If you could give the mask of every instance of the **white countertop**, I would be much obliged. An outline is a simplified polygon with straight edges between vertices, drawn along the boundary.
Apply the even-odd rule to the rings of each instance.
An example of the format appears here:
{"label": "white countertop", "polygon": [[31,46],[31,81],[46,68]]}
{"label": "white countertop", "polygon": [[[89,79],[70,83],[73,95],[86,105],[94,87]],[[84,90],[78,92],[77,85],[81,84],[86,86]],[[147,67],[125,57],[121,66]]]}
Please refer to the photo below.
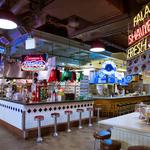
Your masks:
{"label": "white countertop", "polygon": [[104,125],[115,127],[119,127],[120,128],[132,130],[140,132],[142,132],[150,134],[150,125],[147,125],[144,120],[140,120],[139,117],[139,113],[135,112],[133,113],[129,113],[131,114],[124,115],[117,117],[115,117],[113,118],[100,121],[99,120],[99,124]]}

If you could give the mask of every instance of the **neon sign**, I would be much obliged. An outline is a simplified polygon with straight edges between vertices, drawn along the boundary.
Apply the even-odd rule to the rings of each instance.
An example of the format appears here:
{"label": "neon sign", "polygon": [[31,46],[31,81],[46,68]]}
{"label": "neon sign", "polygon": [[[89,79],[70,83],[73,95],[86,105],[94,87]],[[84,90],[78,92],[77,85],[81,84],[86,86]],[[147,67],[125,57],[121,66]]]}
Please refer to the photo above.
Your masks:
{"label": "neon sign", "polygon": [[140,24],[140,22],[143,22],[150,14],[150,2],[149,4],[145,6],[145,8],[136,15],[133,20],[133,25],[134,27]]}
{"label": "neon sign", "polygon": [[136,29],[133,33],[128,36],[128,44],[130,45],[136,41],[147,35],[149,32],[150,34],[150,20],[147,21],[147,22],[140,27]]}
{"label": "neon sign", "polygon": [[[146,51],[149,50],[150,19],[148,18],[150,16],[150,3],[147,4],[134,18],[133,20],[133,26],[135,28],[132,33],[128,35],[128,45],[130,45],[136,42],[136,41],[140,41],[130,47],[129,48],[127,52],[127,59],[130,59]],[[144,24],[141,25],[141,23],[143,23],[144,22]],[[137,27],[137,26],[141,25],[140,27]],[[146,21],[145,23],[144,21]],[[135,27],[137,27],[136,29]]]}
{"label": "neon sign", "polygon": [[43,55],[29,55],[27,56],[22,56],[23,60],[21,66],[22,64],[21,69],[24,71],[38,71],[45,70],[45,67],[46,63],[45,59]]}
{"label": "neon sign", "polygon": [[127,54],[127,59],[130,59],[148,50],[148,42],[147,37],[145,38],[139,42],[128,49]]}

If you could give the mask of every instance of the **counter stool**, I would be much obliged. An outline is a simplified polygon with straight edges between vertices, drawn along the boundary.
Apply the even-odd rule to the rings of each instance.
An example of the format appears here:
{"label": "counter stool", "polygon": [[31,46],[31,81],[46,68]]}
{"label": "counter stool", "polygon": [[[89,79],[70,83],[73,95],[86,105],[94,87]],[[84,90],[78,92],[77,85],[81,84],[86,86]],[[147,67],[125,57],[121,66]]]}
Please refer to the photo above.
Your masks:
{"label": "counter stool", "polygon": [[44,119],[44,116],[40,115],[37,116],[36,117],[35,115],[34,120],[37,121],[38,135],[37,139],[36,140],[37,143],[41,143],[43,140],[43,138],[41,136],[41,121],[45,120]]}
{"label": "counter stool", "polygon": [[120,150],[121,148],[121,142],[116,140],[108,139],[104,139],[106,140],[101,141],[101,146],[100,144],[101,150]]}
{"label": "counter stool", "polygon": [[94,138],[94,150],[96,150],[96,144],[97,140],[101,141],[102,140],[109,139],[111,136],[111,132],[110,132],[106,130],[102,130],[98,132],[94,132],[93,136]]}
{"label": "counter stool", "polygon": [[91,113],[93,110],[94,109],[90,107],[86,109],[88,110],[86,111],[89,111],[89,122],[88,126],[91,127],[92,125],[91,117]]}
{"label": "counter stool", "polygon": [[97,119],[97,124],[99,122],[100,116],[100,110],[102,110],[102,108],[98,107],[96,107]]}
{"label": "counter stool", "polygon": [[144,146],[132,146],[128,147],[128,150],[150,150],[150,147]]}
{"label": "counter stool", "polygon": [[58,136],[57,129],[57,118],[60,117],[60,113],[54,112],[56,113],[52,113],[51,115],[53,119],[54,117],[54,131],[53,136],[56,137]]}
{"label": "counter stool", "polygon": [[78,128],[81,129],[82,127],[82,114],[84,111],[84,109],[77,109],[77,111],[79,114],[79,124]]}
{"label": "counter stool", "polygon": [[67,132],[71,132],[70,125],[70,116],[73,112],[71,110],[67,110],[65,111],[64,111],[67,116]]}

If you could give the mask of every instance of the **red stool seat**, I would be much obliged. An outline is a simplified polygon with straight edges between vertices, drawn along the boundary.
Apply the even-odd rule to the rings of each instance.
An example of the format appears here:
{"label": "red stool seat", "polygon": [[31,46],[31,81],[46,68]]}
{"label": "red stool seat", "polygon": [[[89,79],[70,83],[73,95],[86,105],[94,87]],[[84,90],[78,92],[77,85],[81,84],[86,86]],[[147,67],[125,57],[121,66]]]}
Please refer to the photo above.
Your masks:
{"label": "red stool seat", "polygon": [[84,112],[84,109],[77,109],[77,112]]}
{"label": "red stool seat", "polygon": [[36,116],[33,118],[36,120],[44,120],[44,116],[40,115]]}
{"label": "red stool seat", "polygon": [[150,150],[150,147],[144,146],[131,146],[127,149],[130,150]]}
{"label": "red stool seat", "polygon": [[65,114],[72,114],[74,112],[71,110],[67,110],[63,112],[65,112]]}
{"label": "red stool seat", "polygon": [[56,113],[52,113],[51,116],[54,117],[59,117],[60,115],[60,113],[54,112]]}

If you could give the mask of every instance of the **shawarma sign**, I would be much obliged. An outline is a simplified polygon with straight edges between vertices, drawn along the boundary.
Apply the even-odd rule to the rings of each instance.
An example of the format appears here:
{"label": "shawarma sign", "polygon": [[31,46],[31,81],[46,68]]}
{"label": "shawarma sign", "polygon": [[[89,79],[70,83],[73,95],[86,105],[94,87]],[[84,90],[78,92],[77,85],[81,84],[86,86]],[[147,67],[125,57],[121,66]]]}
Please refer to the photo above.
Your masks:
{"label": "shawarma sign", "polygon": [[130,45],[129,49],[128,47],[127,55],[127,59],[133,59],[131,58],[135,57],[140,54],[150,49],[149,43],[150,27],[150,3],[146,5],[133,19],[133,30],[128,36],[128,45]]}

